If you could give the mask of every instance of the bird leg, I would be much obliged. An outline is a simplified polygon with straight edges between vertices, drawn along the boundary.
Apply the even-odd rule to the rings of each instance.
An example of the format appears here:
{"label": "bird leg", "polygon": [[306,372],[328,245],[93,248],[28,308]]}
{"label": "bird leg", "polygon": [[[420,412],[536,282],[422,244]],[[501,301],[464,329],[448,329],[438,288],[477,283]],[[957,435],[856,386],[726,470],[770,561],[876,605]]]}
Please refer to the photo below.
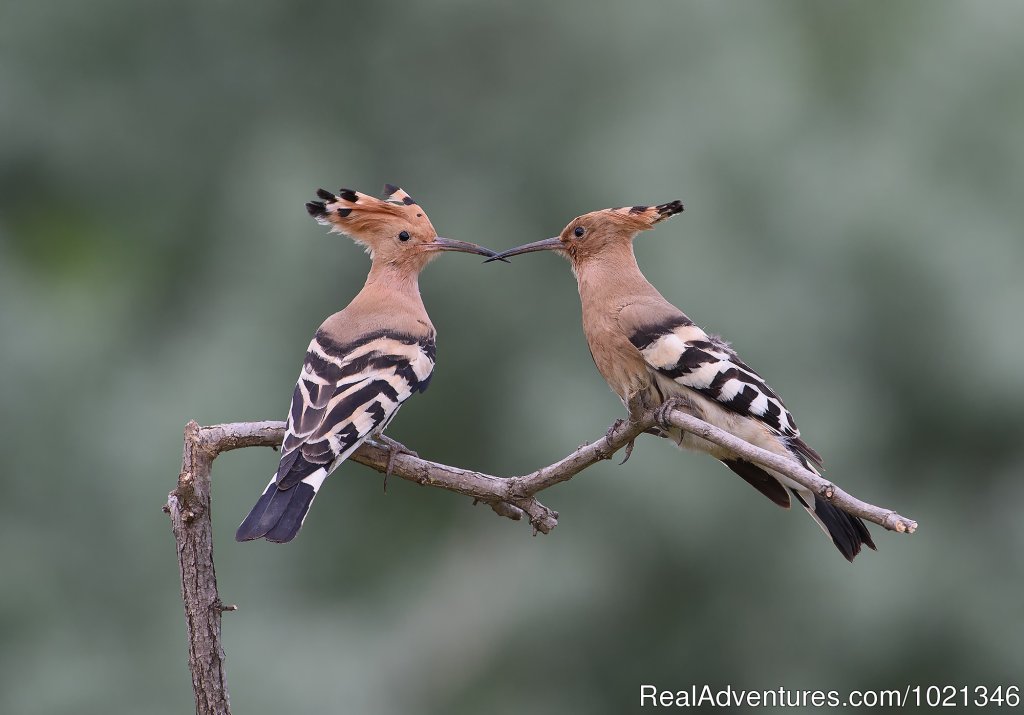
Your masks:
{"label": "bird leg", "polygon": [[[659,426],[652,427],[648,432],[666,438],[671,438],[671,432],[667,429],[668,421],[668,416],[674,409],[681,409],[702,418],[703,413],[694,412],[691,401],[680,398],[671,398],[663,403],[656,413],[656,420]],[[678,439],[676,439],[677,445],[681,447],[686,433],[680,429]]]}
{"label": "bird leg", "polygon": [[[626,406],[630,416],[631,421],[638,420],[644,411],[644,406],[641,392],[636,392],[631,394],[626,402]],[[625,445],[625,455],[619,466],[623,465],[628,461],[632,454],[635,444],[635,437]],[[609,438],[611,432],[623,423],[623,420],[617,420],[608,433]]]}
{"label": "bird leg", "polygon": [[620,428],[627,422],[621,418],[617,418],[610,426],[606,431],[604,437],[609,443],[612,441],[613,433]]}
{"label": "bird leg", "polygon": [[627,422],[626,420],[621,418],[617,418],[608,429],[605,434],[605,438],[610,441],[612,438],[614,432]]}
{"label": "bird leg", "polygon": [[387,483],[388,477],[392,474],[395,460],[399,454],[406,454],[418,458],[418,453],[408,448],[403,444],[383,434],[377,434],[372,438],[374,442],[388,451],[388,460],[386,469],[384,475],[384,493],[386,493]]}
{"label": "bird leg", "polygon": [[[611,442],[613,433],[627,423],[627,420],[620,418],[615,420],[606,432],[605,437],[607,441]],[[626,463],[631,455],[634,445],[635,440],[631,440],[625,447],[625,458],[621,461],[619,466]],[[611,458],[610,453],[607,458]]]}

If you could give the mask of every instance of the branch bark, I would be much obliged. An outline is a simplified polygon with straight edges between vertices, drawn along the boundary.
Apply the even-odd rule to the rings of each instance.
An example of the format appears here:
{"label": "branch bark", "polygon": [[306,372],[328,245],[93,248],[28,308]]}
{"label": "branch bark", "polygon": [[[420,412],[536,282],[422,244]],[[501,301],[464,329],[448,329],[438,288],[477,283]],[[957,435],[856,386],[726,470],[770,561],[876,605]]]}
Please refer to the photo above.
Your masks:
{"label": "branch bark", "polygon": [[[456,492],[488,504],[498,515],[520,521],[526,515],[535,532],[548,533],[557,526],[559,514],[538,501],[535,494],[569,479],[596,463],[608,459],[652,427],[676,427],[734,451],[740,457],[785,475],[849,513],[898,533],[914,533],[918,523],[891,510],[865,503],[792,460],[754,446],[677,408],[671,401],[632,420],[616,422],[602,438],[583,445],[559,461],[525,475],[503,478],[425,460],[402,452],[391,458],[392,474],[403,479]],[[191,420],[185,428],[182,466],[176,489],[170,493],[164,510],[170,514],[177,547],[189,645],[189,661],[198,715],[230,715],[230,705],[224,671],[224,653],[221,643],[221,612],[236,608],[222,605],[217,588],[214,564],[210,502],[210,473],[213,461],[222,452],[252,446],[279,447],[284,437],[285,423],[277,421],[226,424],[203,427]],[[387,474],[391,454],[387,447],[367,441],[349,459]]]}
{"label": "branch bark", "polygon": [[197,713],[201,715],[230,715],[230,705],[224,669],[224,653],[221,643],[221,625],[222,605],[218,595],[213,555],[212,524],[210,514],[210,471],[214,457],[228,447],[226,442],[211,437],[211,432],[202,430],[196,422],[190,421],[185,428],[182,466],[176,489],[170,493],[164,511],[170,514],[177,550],[189,645],[188,657],[193,683]]}
{"label": "branch bark", "polygon": [[655,418],[658,423],[665,426],[674,426],[727,448],[746,460],[774,470],[789,477],[846,512],[896,532],[913,534],[917,527],[917,522],[900,515],[893,510],[881,508],[857,499],[834,484],[805,468],[793,460],[780,456],[744,441],[689,414],[674,408],[673,402],[669,402],[657,411]]}

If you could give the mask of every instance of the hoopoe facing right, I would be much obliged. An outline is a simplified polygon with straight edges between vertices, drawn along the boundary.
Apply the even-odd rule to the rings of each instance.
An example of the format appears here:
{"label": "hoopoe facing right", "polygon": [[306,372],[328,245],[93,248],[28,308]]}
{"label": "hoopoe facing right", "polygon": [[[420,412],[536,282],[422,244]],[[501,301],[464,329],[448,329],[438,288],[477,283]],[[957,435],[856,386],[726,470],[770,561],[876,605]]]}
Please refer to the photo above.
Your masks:
{"label": "hoopoe facing right", "polygon": [[406,399],[417,392],[425,391],[431,379],[435,357],[435,330],[425,310],[418,288],[418,273],[442,251],[458,251],[492,257],[494,252],[475,244],[439,237],[422,209],[403,189],[387,184],[383,200],[344,188],[336,195],[321,188],[317,193],[320,200],[306,203],[307,213],[336,232],[347,234],[370,252],[372,264],[364,286],[347,307],[325,319],[310,343],[292,399],[278,468],[265,491],[236,532],[237,541],[265,538],[273,542],[288,542],[296,536],[323,481],[368,438],[376,437],[387,443],[393,454],[405,448],[381,435]]}
{"label": "hoopoe facing right", "polygon": [[[632,242],[637,234],[684,210],[679,200],[667,204],[606,209],[579,216],[567,225],[559,236],[510,249],[488,259],[495,260],[533,251],[554,251],[568,258],[578,282],[585,335],[598,370],[632,415],[674,399],[681,409],[759,447],[790,458],[816,473],[822,459],[801,437],[795,421],[778,396],[721,338],[706,333],[661,295],[643,276],[634,257]],[[744,460],[724,448],[678,429],[658,433],[682,446],[712,455],[780,507],[789,508],[791,493],[820,526],[847,560],[852,561],[864,545],[876,549],[863,521],[844,512],[786,476]]]}

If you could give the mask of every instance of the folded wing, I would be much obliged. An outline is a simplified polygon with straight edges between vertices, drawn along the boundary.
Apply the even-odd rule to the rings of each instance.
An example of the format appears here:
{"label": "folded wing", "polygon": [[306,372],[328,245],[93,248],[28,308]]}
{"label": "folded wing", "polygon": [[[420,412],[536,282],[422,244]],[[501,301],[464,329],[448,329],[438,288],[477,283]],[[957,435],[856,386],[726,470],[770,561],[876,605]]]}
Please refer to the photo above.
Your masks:
{"label": "folded wing", "polygon": [[243,540],[265,537],[272,541],[290,541],[298,531],[319,488],[328,475],[335,469],[371,435],[383,430],[409,396],[427,389],[434,365],[435,348],[433,337],[421,338],[385,330],[374,332],[347,343],[339,343],[321,329],[311,342],[292,398],[278,470],[257,504],[238,529],[236,539]]}
{"label": "folded wing", "polygon": [[649,367],[678,384],[695,392],[733,413],[758,421],[784,440],[798,460],[806,466],[822,464],[820,456],[802,440],[794,419],[779,397],[753,369],[746,365],[725,341],[702,330],[680,312],[654,325],[647,326],[632,333],[630,340],[641,353]]}

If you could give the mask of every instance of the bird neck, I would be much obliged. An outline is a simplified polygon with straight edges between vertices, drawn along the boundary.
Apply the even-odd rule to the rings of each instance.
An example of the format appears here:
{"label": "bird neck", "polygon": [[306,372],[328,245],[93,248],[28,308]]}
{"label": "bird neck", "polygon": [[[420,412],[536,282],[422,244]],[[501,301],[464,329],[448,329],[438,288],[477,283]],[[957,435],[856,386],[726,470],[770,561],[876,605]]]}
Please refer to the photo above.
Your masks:
{"label": "bird neck", "polygon": [[407,265],[380,261],[373,261],[364,286],[377,285],[387,286],[388,290],[419,294],[418,281],[419,271],[414,269]]}
{"label": "bird neck", "polygon": [[427,316],[418,287],[419,270],[411,270],[406,266],[374,261],[363,288],[353,302],[372,304],[383,304],[385,310],[397,310],[402,309]]}
{"label": "bird neck", "polygon": [[589,308],[605,309],[615,306],[620,307],[640,297],[661,295],[645,278],[636,262],[631,242],[623,245],[609,246],[599,254],[573,265],[577,279],[580,296],[585,310]]}

